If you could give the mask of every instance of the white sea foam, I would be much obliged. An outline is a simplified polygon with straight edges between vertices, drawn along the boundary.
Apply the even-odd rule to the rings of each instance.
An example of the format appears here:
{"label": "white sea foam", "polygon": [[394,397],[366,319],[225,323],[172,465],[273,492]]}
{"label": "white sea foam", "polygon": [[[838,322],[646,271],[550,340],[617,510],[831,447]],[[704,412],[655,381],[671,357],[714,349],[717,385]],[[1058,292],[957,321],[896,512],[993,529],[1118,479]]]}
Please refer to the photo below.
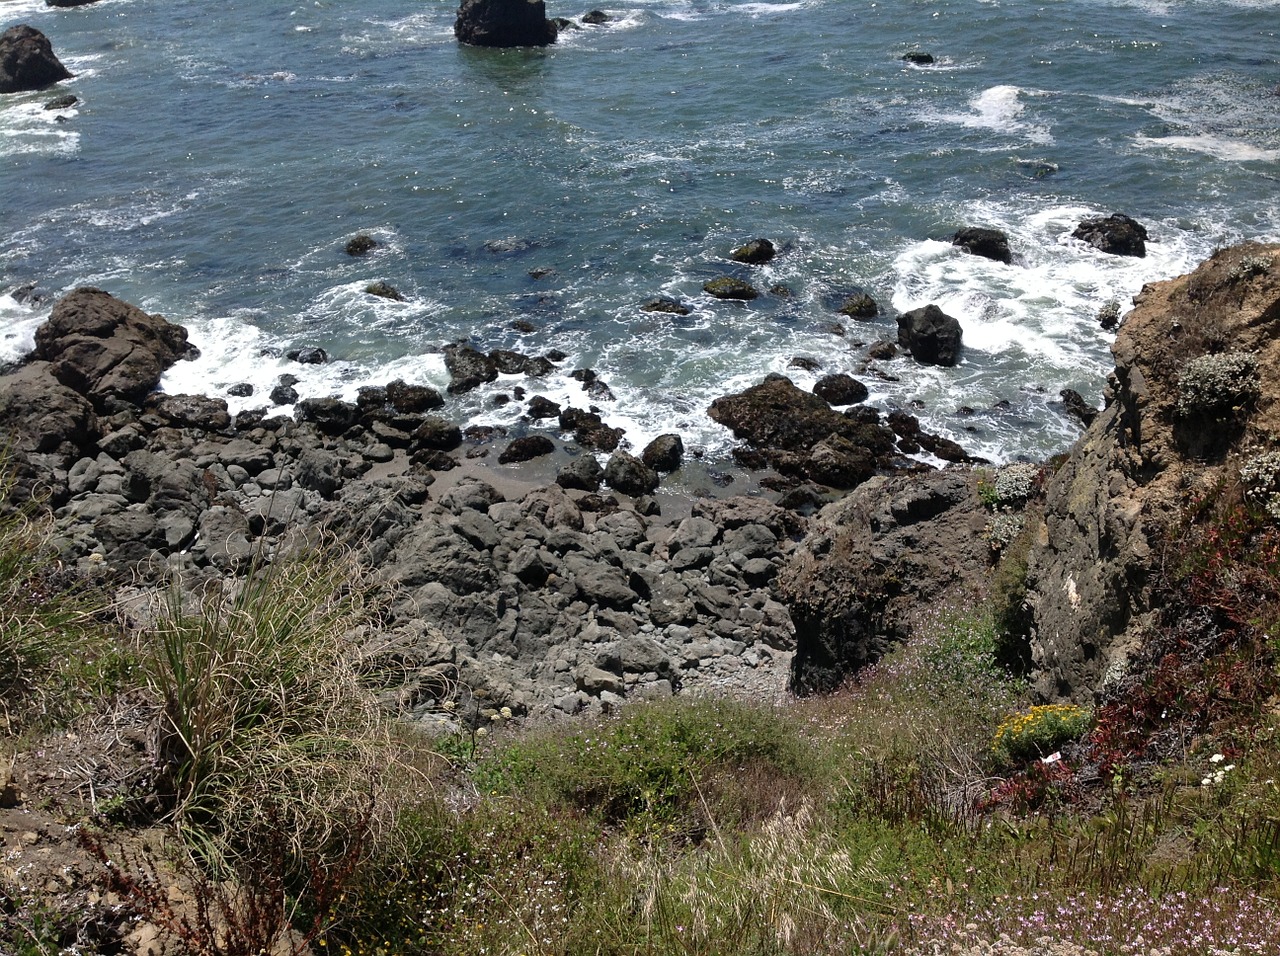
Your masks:
{"label": "white sea foam", "polygon": [[48,310],[34,311],[25,304],[15,301],[10,294],[0,295],[0,364],[20,360],[34,349],[34,332],[48,316]]}
{"label": "white sea foam", "polygon": [[973,95],[968,101],[969,113],[952,113],[927,110],[920,117],[927,122],[955,124],[967,128],[992,130],[1022,137],[1041,145],[1052,143],[1053,139],[1048,127],[1027,122],[1023,118],[1026,108],[1022,98],[1029,93],[1015,86],[1001,85],[985,89]]}
{"label": "white sea foam", "polygon": [[1201,153],[1228,162],[1274,162],[1280,159],[1280,149],[1262,148],[1249,143],[1210,134],[1196,135],[1155,137],[1137,136],[1133,140],[1138,147],[1150,149],[1170,149]]}
{"label": "white sea foam", "polygon": [[0,156],[9,156],[27,153],[64,156],[75,154],[79,147],[80,135],[71,120],[78,114],[78,110],[44,110],[44,104],[58,94],[43,91],[39,93],[16,94],[0,113]]}

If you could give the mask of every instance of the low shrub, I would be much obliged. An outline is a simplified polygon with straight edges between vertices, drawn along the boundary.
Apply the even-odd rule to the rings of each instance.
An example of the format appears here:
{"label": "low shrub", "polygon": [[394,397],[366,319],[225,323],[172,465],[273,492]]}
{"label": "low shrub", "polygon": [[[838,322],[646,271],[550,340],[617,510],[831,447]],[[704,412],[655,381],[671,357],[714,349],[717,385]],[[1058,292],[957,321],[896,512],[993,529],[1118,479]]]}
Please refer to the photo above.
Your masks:
{"label": "low shrub", "polygon": [[[741,784],[755,781],[755,798],[774,803],[790,782],[805,776],[807,759],[803,744],[776,710],[727,700],[706,699],[637,704],[584,730],[570,731],[553,729],[511,740],[480,761],[475,778],[483,790],[512,794],[535,792],[550,802],[597,814],[607,823],[680,831],[698,839],[706,830],[708,813],[739,803],[739,811],[750,816],[754,800]],[[761,786],[762,776],[773,783]]]}
{"label": "low shrub", "polygon": [[1200,356],[1187,361],[1178,377],[1178,413],[1184,417],[1197,416],[1226,417],[1252,405],[1260,395],[1256,357],[1250,352],[1227,352]]}
{"label": "low shrub", "polygon": [[991,752],[998,762],[1005,765],[1026,763],[1031,760],[1046,757],[1057,751],[1066,743],[1079,739],[1089,730],[1092,718],[1090,711],[1078,706],[1054,704],[1033,706],[1027,710],[1010,715],[1001,722],[992,739]]}

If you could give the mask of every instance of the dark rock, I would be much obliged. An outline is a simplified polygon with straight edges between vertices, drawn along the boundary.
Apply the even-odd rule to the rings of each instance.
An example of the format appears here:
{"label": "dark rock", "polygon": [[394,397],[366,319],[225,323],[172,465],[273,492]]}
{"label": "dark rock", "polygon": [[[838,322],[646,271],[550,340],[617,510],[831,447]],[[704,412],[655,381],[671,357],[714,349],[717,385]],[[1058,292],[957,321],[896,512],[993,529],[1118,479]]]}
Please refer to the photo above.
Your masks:
{"label": "dark rock", "polygon": [[450,394],[466,393],[482,384],[495,381],[499,373],[497,364],[488,356],[469,346],[453,344],[445,347],[444,354],[446,367],[450,373],[452,380],[448,388]]}
{"label": "dark rock", "polygon": [[601,486],[604,471],[594,456],[584,454],[565,464],[560,470],[556,478],[556,484],[563,488],[593,492],[598,491]]}
{"label": "dark rock", "polygon": [[487,354],[501,374],[524,374],[527,369],[529,360],[524,354],[510,350],[494,350]]}
{"label": "dark rock", "polygon": [[535,396],[527,403],[527,412],[531,418],[540,420],[559,416],[561,411],[561,405],[542,396]]}
{"label": "dark rock", "polygon": [[45,0],[46,6],[58,8],[71,8],[88,5],[98,2],[98,0]]}
{"label": "dark rock", "polygon": [[931,304],[902,314],[898,318],[899,343],[909,351],[916,360],[923,363],[944,366],[954,366],[958,360],[961,346],[962,332],[960,324],[956,319],[943,313],[936,305]]}
{"label": "dark rock", "polygon": [[1082,221],[1073,233],[1073,238],[1082,240],[1103,252],[1108,254],[1141,258],[1145,258],[1145,242],[1149,237],[1145,227],[1127,215],[1117,213],[1107,217],[1097,217]]}
{"label": "dark rock", "polygon": [[351,238],[345,245],[345,251],[347,255],[354,257],[360,257],[366,255],[380,245],[374,238],[367,234],[361,233]]}
{"label": "dark rock", "polygon": [[304,347],[285,351],[286,359],[303,364],[315,365],[324,364],[329,361],[329,356],[325,349],[318,347]]}
{"label": "dark rock", "polygon": [[705,293],[719,299],[745,301],[754,300],[759,296],[759,292],[749,283],[743,280],[727,276],[722,276],[705,282],[703,288]]}
{"label": "dark rock", "polygon": [[254,393],[254,388],[252,384],[248,383],[238,383],[227,388],[227,394],[233,397],[251,397]]}
{"label": "dark rock", "polygon": [[792,297],[794,293],[790,287],[781,283],[773,284],[769,289],[769,293],[779,298],[788,299]]}
{"label": "dark rock", "polygon": [[427,417],[413,433],[413,447],[441,451],[450,451],[460,446],[462,442],[462,434],[459,426],[438,417]]}
{"label": "dark rock", "polygon": [[47,111],[52,111],[69,109],[75,106],[79,101],[78,97],[73,94],[67,94],[55,98],[46,103],[43,108]]}
{"label": "dark rock", "polygon": [[12,441],[18,450],[41,453],[63,450],[69,455],[85,447],[97,436],[98,426],[92,405],[86,398],[59,382],[47,362],[31,362],[8,375],[0,376],[0,433],[6,441]]}
{"label": "dark rock", "polygon": [[387,384],[385,391],[385,400],[395,411],[404,414],[418,414],[441,407],[446,403],[437,390],[429,386],[409,384],[400,379]]}
{"label": "dark rock", "polygon": [[657,437],[645,447],[641,456],[642,463],[657,472],[673,472],[680,467],[684,451],[682,439],[678,434],[666,434]]}
{"label": "dark rock", "polygon": [[846,420],[818,396],[800,390],[787,378],[772,375],[762,383],[737,394],[716,399],[709,408],[710,417],[715,421],[730,428],[736,437],[747,440],[758,447],[777,448],[795,450],[806,449],[844,426]]}
{"label": "dark rock", "polygon": [[555,449],[555,444],[551,439],[541,435],[532,435],[514,439],[498,457],[499,464],[517,463],[530,460],[534,458],[553,453]]}
{"label": "dark rock", "polygon": [[356,405],[334,398],[311,398],[297,402],[295,406],[295,417],[296,421],[314,424],[323,433],[329,435],[340,435],[356,423],[358,412]]}
{"label": "dark rock", "polygon": [[65,385],[86,396],[100,409],[120,401],[136,404],[157,387],[163,371],[190,352],[185,328],[148,314],[100,290],[82,287],[59,300],[50,317],[35,333],[36,356],[50,362],[53,374]]}
{"label": "dark rock", "polygon": [[680,315],[687,315],[691,313],[691,309],[677,300],[666,296],[659,296],[646,301],[640,307],[641,311],[666,313]]}
{"label": "dark rock", "polygon": [[806,371],[819,371],[822,367],[821,363],[814,359],[808,357],[799,356],[791,358],[788,364],[788,368],[797,368]]}
{"label": "dark rock", "polygon": [[874,475],[877,467],[877,458],[873,452],[838,435],[832,435],[826,439],[814,445],[804,466],[805,475],[811,480],[834,488],[847,489],[856,487]]}
{"label": "dark rock", "polygon": [[890,360],[896,357],[897,353],[897,344],[887,341],[880,341],[872,345],[868,350],[867,354],[870,359],[877,360]]}
{"label": "dark rock", "polygon": [[901,57],[901,60],[916,65],[930,65],[936,62],[933,55],[927,52],[919,51],[909,51]]}
{"label": "dark rock", "polygon": [[610,21],[609,15],[602,11],[597,9],[589,12],[582,17],[583,24],[600,25]]}
{"label": "dark rock", "polygon": [[605,482],[612,488],[624,494],[635,497],[651,493],[658,488],[660,481],[657,472],[647,466],[639,459],[625,452],[615,452],[610,458],[604,472]]}
{"label": "dark rock", "polygon": [[440,505],[458,516],[468,509],[486,513],[492,506],[505,500],[502,494],[489,483],[473,478],[464,478],[440,498]]}
{"label": "dark rock", "polygon": [[598,402],[615,401],[615,396],[604,381],[597,379],[587,384],[584,389],[588,397]]}
{"label": "dark rock", "polygon": [[743,245],[733,249],[730,253],[730,258],[735,261],[748,264],[763,264],[772,260],[776,255],[776,250],[773,244],[768,239],[758,238],[750,241]]}
{"label": "dark rock", "polygon": [[231,418],[225,400],[195,395],[174,395],[161,393],[150,396],[146,403],[147,410],[156,413],[169,424],[179,427],[188,427],[208,431],[222,431],[230,428]]}
{"label": "dark rock", "polygon": [[612,428],[606,425],[598,414],[577,409],[571,407],[562,411],[559,416],[559,424],[562,429],[572,431],[577,441],[586,448],[603,451],[614,451],[618,446],[625,431],[620,428]]}
{"label": "dark rock", "polygon": [[558,33],[556,23],[547,19],[543,0],[462,0],[455,22],[454,31],[458,41],[470,45],[492,47],[544,46],[554,42]]}
{"label": "dark rock", "polygon": [[384,281],[378,280],[366,286],[365,290],[366,294],[395,301],[405,301],[405,298],[395,287]]}
{"label": "dark rock", "polygon": [[813,393],[832,405],[850,405],[860,403],[866,400],[869,394],[867,386],[845,373],[836,373],[822,377],[813,387]]}
{"label": "dark rock", "polygon": [[971,254],[1006,264],[1012,264],[1012,256],[1007,236],[1003,231],[982,227],[966,227],[957,231],[952,238],[952,243]]}
{"label": "dark rock", "polygon": [[269,396],[272,403],[277,406],[296,404],[299,398],[299,393],[292,386],[279,382],[272,390]]}
{"label": "dark rock", "polygon": [[57,58],[47,37],[38,30],[26,25],[17,25],[6,30],[0,37],[0,94],[39,90],[73,76]]}
{"label": "dark rock", "polygon": [[1098,410],[1087,402],[1077,391],[1068,388],[1061,391],[1060,395],[1068,415],[1078,420],[1084,427],[1088,428],[1098,416]]}
{"label": "dark rock", "polygon": [[858,318],[875,318],[879,313],[879,307],[875,300],[868,294],[864,292],[857,292],[845,297],[838,311],[851,317]]}

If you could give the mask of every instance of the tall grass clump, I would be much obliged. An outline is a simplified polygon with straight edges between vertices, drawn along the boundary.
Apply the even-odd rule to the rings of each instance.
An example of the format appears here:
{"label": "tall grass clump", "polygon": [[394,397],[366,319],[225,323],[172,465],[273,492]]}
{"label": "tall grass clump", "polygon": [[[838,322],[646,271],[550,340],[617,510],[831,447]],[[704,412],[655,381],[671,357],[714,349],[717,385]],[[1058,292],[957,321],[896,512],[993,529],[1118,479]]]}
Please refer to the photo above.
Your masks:
{"label": "tall grass clump", "polygon": [[172,589],[151,634],[149,674],[163,706],[158,751],[174,822],[187,842],[218,860],[252,853],[255,844],[286,841],[295,859],[320,859],[329,848],[342,857],[377,824],[390,773],[396,767],[389,719],[357,670],[355,636],[366,613],[365,594],[353,559],[321,553],[313,557],[287,557],[255,569],[243,580],[221,583],[198,599]]}
{"label": "tall grass clump", "polygon": [[125,644],[106,622],[109,601],[80,576],[62,566],[50,545],[50,523],[33,502],[15,508],[8,505],[13,482],[0,452],[0,733],[16,734],[70,720],[99,706],[128,674],[132,660]]}

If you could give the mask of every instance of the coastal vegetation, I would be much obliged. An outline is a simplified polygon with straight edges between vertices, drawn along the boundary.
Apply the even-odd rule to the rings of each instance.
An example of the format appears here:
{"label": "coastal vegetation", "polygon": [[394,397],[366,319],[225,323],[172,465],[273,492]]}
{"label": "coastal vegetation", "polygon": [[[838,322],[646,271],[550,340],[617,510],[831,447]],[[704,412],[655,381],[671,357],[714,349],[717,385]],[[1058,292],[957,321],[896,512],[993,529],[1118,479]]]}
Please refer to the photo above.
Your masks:
{"label": "coastal vegetation", "polygon": [[[1170,600],[1160,639],[1137,662],[1123,706],[1034,706],[1027,683],[998,662],[1007,640],[983,595],[964,595],[921,616],[912,637],[830,695],[775,706],[709,697],[634,704],[596,720],[527,725],[507,711],[440,737],[391,719],[376,703],[389,675],[347,643],[376,609],[376,597],[341,556],[285,558],[259,569],[233,594],[212,591],[198,606],[163,605],[140,626],[122,627],[71,577],[56,582],[40,521],[19,514],[6,519],[0,553],[6,572],[5,659],[22,662],[5,688],[9,758],[54,736],[92,738],[85,725],[126,700],[163,735],[164,764],[62,821],[78,835],[82,887],[61,892],[6,879],[0,937],[12,953],[117,952],[129,932],[149,923],[161,952],[401,954],[754,953],[1272,953],[1280,903],[1280,731],[1276,724],[1276,637],[1280,591],[1274,521],[1236,486],[1191,503],[1159,571]],[[117,649],[115,655],[31,654],[35,631]],[[1211,608],[1221,626],[1204,631],[1195,609]]]}

